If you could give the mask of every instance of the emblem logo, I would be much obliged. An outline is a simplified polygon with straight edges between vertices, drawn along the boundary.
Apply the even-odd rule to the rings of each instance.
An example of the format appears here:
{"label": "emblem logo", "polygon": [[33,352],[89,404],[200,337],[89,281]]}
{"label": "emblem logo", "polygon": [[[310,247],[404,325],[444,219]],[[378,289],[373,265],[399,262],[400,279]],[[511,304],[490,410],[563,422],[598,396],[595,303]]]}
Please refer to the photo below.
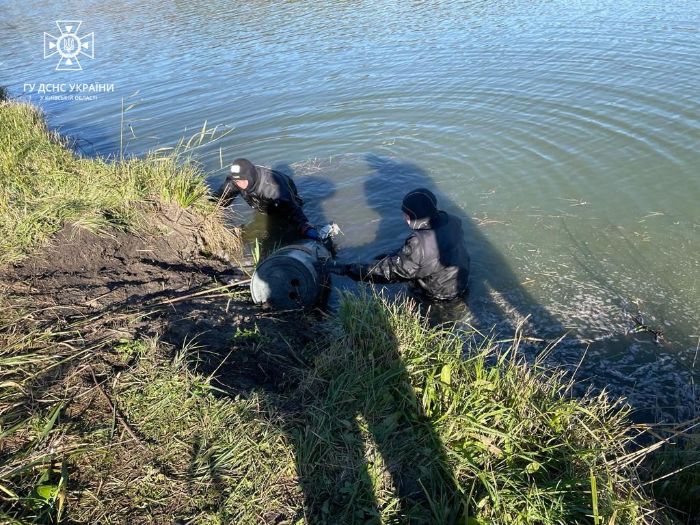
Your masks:
{"label": "emblem logo", "polygon": [[78,59],[81,55],[94,60],[94,32],[79,37],[78,31],[83,21],[62,20],[56,22],[60,32],[59,36],[54,36],[44,31],[44,57],[45,59],[57,54],[60,56],[59,61],[55,69],[57,71],[81,71],[82,67]]}

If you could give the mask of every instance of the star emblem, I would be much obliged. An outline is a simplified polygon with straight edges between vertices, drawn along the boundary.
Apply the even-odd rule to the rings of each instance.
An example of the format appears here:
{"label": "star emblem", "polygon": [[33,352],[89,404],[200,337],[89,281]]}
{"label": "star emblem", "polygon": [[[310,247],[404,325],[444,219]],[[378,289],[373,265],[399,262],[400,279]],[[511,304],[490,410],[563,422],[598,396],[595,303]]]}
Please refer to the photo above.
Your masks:
{"label": "star emblem", "polygon": [[79,60],[80,55],[93,59],[94,57],[94,32],[81,36],[77,33],[83,21],[62,20],[56,22],[60,32],[59,36],[54,36],[44,31],[44,57],[45,59],[57,54],[59,57],[59,61],[56,67],[56,71],[81,71],[82,67]]}

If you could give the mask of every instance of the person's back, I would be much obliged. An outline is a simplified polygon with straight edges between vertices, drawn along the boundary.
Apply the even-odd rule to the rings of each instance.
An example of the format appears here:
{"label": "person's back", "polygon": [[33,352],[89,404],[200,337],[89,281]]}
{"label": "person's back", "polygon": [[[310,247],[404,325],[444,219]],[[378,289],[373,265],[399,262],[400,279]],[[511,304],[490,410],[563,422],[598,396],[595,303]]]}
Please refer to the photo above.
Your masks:
{"label": "person's back", "polygon": [[296,187],[291,178],[280,172],[261,166],[256,166],[257,180],[254,186],[248,191],[240,191],[243,197],[249,205],[264,213],[283,213],[297,206],[303,206],[303,201],[297,192]]}
{"label": "person's back", "polygon": [[425,294],[434,299],[451,299],[465,293],[467,289],[470,259],[466,247],[460,219],[441,210],[429,228],[414,230],[414,234],[420,237],[423,252],[419,270],[416,275],[416,283]]}
{"label": "person's back", "polygon": [[349,265],[341,270],[352,278],[359,279],[381,280],[387,282],[408,281],[430,300],[451,300],[467,292],[469,267],[470,260],[466,247],[460,220],[446,212],[438,211],[436,198],[428,189],[420,188],[408,193],[402,202],[402,210],[409,226],[413,231],[400,250],[373,263]]}

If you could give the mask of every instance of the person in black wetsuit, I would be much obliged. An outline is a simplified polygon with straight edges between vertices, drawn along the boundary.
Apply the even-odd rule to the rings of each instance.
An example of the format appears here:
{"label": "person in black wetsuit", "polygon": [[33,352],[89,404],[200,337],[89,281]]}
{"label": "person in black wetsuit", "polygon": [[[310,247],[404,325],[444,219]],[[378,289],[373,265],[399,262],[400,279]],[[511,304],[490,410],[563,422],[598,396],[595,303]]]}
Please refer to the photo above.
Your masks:
{"label": "person in black wetsuit", "polygon": [[355,280],[369,280],[377,282],[393,282],[408,281],[419,296],[432,301],[448,301],[463,295],[467,292],[470,259],[465,244],[461,222],[458,218],[438,209],[435,195],[426,188],[418,188],[408,193],[403,199],[402,210],[407,223],[413,231],[405,241],[403,246],[395,253],[381,257],[370,263],[357,263],[340,265],[333,271],[344,274]]}
{"label": "person in black wetsuit", "polygon": [[235,160],[231,167],[231,172],[219,190],[213,194],[223,206],[229,206],[239,193],[249,205],[260,212],[288,221],[290,227],[301,237],[319,240],[319,233],[309,222],[303,210],[303,202],[292,179],[286,175],[275,170],[260,166],[255,166],[247,159],[240,158]]}

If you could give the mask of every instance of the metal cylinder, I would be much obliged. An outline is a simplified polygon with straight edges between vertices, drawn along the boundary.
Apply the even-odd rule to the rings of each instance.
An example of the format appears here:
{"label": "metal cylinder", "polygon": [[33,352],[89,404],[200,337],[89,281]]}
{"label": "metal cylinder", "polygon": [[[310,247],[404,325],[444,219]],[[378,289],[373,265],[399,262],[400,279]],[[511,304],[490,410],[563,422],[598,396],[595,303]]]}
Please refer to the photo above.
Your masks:
{"label": "metal cylinder", "polygon": [[296,244],[287,246],[276,251],[261,262],[256,269],[251,280],[250,289],[253,300],[256,304],[264,304],[277,309],[293,309],[310,307],[318,303],[321,299],[328,283],[328,275],[323,269],[324,263],[331,258],[330,252],[320,243],[313,241],[305,241]]}

